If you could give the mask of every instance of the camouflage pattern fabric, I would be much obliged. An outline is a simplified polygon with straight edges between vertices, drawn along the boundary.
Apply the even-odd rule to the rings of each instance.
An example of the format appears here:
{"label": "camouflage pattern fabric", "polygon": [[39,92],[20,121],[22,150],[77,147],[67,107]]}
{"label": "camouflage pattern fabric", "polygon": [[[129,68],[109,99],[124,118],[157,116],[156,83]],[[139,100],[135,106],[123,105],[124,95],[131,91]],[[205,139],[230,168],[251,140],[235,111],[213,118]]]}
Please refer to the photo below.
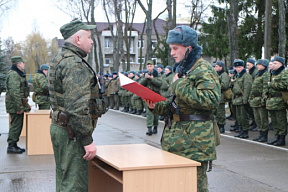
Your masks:
{"label": "camouflage pattern fabric", "polygon": [[238,75],[233,83],[233,88],[232,90],[234,95],[233,104],[234,105],[239,105],[248,104],[248,101],[251,90],[252,83],[252,79],[251,75],[248,74],[244,68],[241,73]]}
{"label": "camouflage pattern fabric", "polygon": [[24,105],[23,106],[22,99],[26,99],[29,95],[29,91],[28,82],[27,82],[25,73],[19,70],[16,66],[12,66],[10,71],[8,73],[6,82],[6,86],[7,90],[5,100],[6,108],[6,112],[9,113],[16,113],[22,111],[26,112],[30,111],[30,107],[28,103],[28,102]]}
{"label": "camouflage pattern fabric", "polygon": [[[221,96],[219,79],[218,76],[210,64],[206,60],[202,60],[193,65],[191,72],[184,78],[179,79],[170,86],[170,92],[176,95],[175,102],[180,107],[180,114],[205,114],[212,115],[212,110],[215,110],[218,106]],[[166,127],[162,136],[162,148],[167,151],[183,156],[187,158],[201,162],[208,161],[216,160],[216,151],[214,134],[213,129],[213,120],[203,121],[174,121],[173,119],[171,128]],[[163,116],[165,116],[169,108],[169,100],[156,103],[153,113]]]}
{"label": "camouflage pattern fabric", "polygon": [[34,88],[34,92],[36,92],[36,95],[35,102],[39,107],[40,110],[45,109],[49,110],[50,108],[49,92],[48,87],[48,82],[46,76],[43,72],[39,70],[36,74],[34,78],[33,84]]}
{"label": "camouflage pattern fabric", "polygon": [[171,94],[169,90],[170,85],[171,85],[173,80],[174,74],[170,73],[170,74],[166,76],[165,73],[162,77],[162,84],[160,88],[160,93],[163,97],[168,98]]}

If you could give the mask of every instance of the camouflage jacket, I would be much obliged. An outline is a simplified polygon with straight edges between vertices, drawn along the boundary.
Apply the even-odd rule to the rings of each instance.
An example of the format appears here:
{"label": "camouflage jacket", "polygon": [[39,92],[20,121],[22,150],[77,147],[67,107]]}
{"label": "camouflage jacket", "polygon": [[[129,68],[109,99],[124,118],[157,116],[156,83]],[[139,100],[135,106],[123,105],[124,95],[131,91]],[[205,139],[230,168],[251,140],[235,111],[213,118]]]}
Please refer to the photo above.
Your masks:
{"label": "camouflage jacket", "polygon": [[[83,146],[90,145],[93,141],[92,136],[95,126],[95,122],[98,119],[93,119],[91,115],[94,109],[94,111],[98,112],[98,106],[93,104],[95,102],[100,105],[100,97],[97,77],[94,71],[83,58],[87,56],[86,53],[77,47],[67,42],[65,42],[61,52],[55,57],[49,69],[48,76],[48,83],[51,105],[53,110],[53,114],[62,109],[63,107],[69,118],[69,123],[77,138],[81,141]],[[52,123],[58,122],[57,118],[53,115],[52,118]],[[51,71],[55,67],[55,74]],[[56,93],[56,96],[53,92],[53,86]]]}
{"label": "camouflage jacket", "polygon": [[[267,95],[268,97],[266,103],[266,109],[269,110],[281,110],[286,108],[285,102],[284,101],[282,97],[282,94],[280,90],[284,90],[285,88],[285,78],[287,82],[287,72],[283,66],[278,69],[279,70],[273,71],[272,70],[272,74],[270,82],[268,86],[268,91]],[[286,89],[287,91],[287,86]]]}
{"label": "camouflage jacket", "polygon": [[229,89],[230,82],[230,78],[228,74],[223,70],[219,72],[217,72],[219,76],[219,80],[221,85],[221,98],[220,103],[225,103],[224,94],[222,92],[227,90],[228,89]]}
{"label": "camouflage jacket", "polygon": [[159,94],[160,92],[160,88],[162,84],[162,80],[161,79],[158,75],[157,69],[156,71],[154,68],[153,73],[153,77],[152,79],[144,78],[146,77],[141,78],[140,82],[138,83],[140,84]]}
{"label": "camouflage jacket", "polygon": [[248,101],[251,89],[252,83],[252,77],[246,71],[246,69],[243,69],[236,77],[236,78],[233,83],[233,88],[232,90],[234,95],[233,98],[232,103],[233,101],[233,105],[239,105],[248,104]]}
{"label": "camouflage jacket", "polygon": [[30,111],[30,107],[28,103],[23,102],[23,99],[27,99],[29,95],[29,90],[28,83],[26,80],[26,75],[23,71],[19,70],[16,66],[12,66],[10,70],[7,75],[6,84],[6,98],[5,96],[6,112],[9,113],[16,113],[22,111],[26,112]]}
{"label": "camouflage jacket", "polygon": [[258,71],[255,66],[253,67],[249,70],[249,74],[250,74],[252,78],[252,83],[254,81],[258,72]]}
{"label": "camouflage jacket", "polygon": [[110,83],[110,96],[112,94],[113,95],[118,94],[120,85],[120,82],[118,76],[115,78],[114,77]]}
{"label": "camouflage jacket", "polygon": [[50,103],[49,96],[48,83],[46,75],[42,72],[43,71],[38,70],[34,78],[33,84],[34,90],[34,91],[36,94],[35,103],[39,105],[46,104],[46,103],[48,104]]}
{"label": "camouflage jacket", "polygon": [[267,97],[266,93],[268,92],[268,86],[269,76],[269,72],[264,70],[262,71],[258,71],[252,84],[252,87],[251,92],[249,98],[249,103],[251,107],[260,107],[265,106]]}
{"label": "camouflage jacket", "polygon": [[[218,75],[209,63],[202,59],[196,60],[194,56],[193,49],[190,53],[187,62],[191,70],[186,76],[185,78],[181,78],[174,82],[170,87],[171,93],[175,95],[175,103],[180,109],[180,114],[187,114],[191,115],[198,114],[203,114],[212,115],[212,110],[216,110],[220,102],[221,90]],[[216,154],[215,139],[213,129],[213,120],[201,121],[177,121],[173,119],[171,128],[166,127],[162,136],[162,148],[167,151],[183,156],[190,159],[202,162],[205,161],[210,161],[216,159]],[[170,109],[169,100],[156,103],[157,104],[152,112],[165,117]]]}
{"label": "camouflage jacket", "polygon": [[170,73],[167,75],[162,76],[162,84],[160,88],[160,93],[163,97],[168,98],[171,94],[169,90],[170,85],[172,84],[173,78],[174,77],[173,73]]}

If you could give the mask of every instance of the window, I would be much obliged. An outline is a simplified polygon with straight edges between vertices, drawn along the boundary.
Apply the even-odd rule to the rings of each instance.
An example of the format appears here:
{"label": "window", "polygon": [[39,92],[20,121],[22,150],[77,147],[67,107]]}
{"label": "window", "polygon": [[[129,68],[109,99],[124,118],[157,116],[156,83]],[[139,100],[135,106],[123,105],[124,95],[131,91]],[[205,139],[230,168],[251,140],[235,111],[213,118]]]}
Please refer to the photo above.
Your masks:
{"label": "window", "polygon": [[157,41],[156,40],[152,40],[152,48],[155,49],[157,44]]}
{"label": "window", "polygon": [[110,64],[110,59],[109,58],[105,58],[105,64]]}
{"label": "window", "polygon": [[[140,48],[141,46],[141,40],[138,40],[138,48]],[[142,48],[144,47],[144,40],[142,40]]]}
{"label": "window", "polygon": [[131,39],[130,46],[130,47],[129,51],[132,52],[134,51],[134,43],[133,39]]}
{"label": "window", "polygon": [[105,48],[109,48],[110,46],[110,39],[109,38],[105,38]]}
{"label": "window", "polygon": [[145,61],[144,57],[140,58],[138,58],[138,63],[140,63],[141,61],[142,58],[142,62],[143,64]]}
{"label": "window", "polygon": [[134,62],[133,58],[130,57],[130,63],[133,63]]}

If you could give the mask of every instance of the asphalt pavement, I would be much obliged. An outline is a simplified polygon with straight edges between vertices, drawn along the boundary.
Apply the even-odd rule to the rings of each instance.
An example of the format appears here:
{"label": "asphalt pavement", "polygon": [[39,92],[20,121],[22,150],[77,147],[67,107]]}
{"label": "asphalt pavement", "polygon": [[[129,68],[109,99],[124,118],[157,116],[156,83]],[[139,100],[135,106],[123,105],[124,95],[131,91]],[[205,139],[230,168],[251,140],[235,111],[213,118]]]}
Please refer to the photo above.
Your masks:
{"label": "asphalt pavement", "polygon": [[[234,121],[227,121],[226,129],[226,133],[221,135],[221,143],[217,148],[217,160],[213,161],[213,170],[208,172],[209,188],[211,192],[281,192],[288,191],[288,143],[286,138],[286,146],[282,147],[277,147],[262,143],[251,141],[259,133],[253,132],[249,132],[250,139],[239,139],[234,137],[234,133],[229,131],[230,126]],[[0,136],[0,170],[0,192],[49,192],[55,191],[55,164],[53,155],[48,155],[28,156],[24,153],[19,155],[9,154],[6,153],[7,146],[8,120],[8,114],[5,113],[4,94],[2,93],[0,100],[0,132],[3,136]],[[109,110],[106,114],[101,117],[93,134],[94,142],[97,145],[134,144],[145,143],[160,148],[160,140],[164,125],[162,121],[159,124],[158,134],[147,136],[146,133],[145,118],[138,115],[133,115],[114,110]],[[25,147],[26,137],[20,137],[19,146]],[[269,139],[273,138],[273,131],[269,131]],[[32,101],[28,102],[33,105]]]}

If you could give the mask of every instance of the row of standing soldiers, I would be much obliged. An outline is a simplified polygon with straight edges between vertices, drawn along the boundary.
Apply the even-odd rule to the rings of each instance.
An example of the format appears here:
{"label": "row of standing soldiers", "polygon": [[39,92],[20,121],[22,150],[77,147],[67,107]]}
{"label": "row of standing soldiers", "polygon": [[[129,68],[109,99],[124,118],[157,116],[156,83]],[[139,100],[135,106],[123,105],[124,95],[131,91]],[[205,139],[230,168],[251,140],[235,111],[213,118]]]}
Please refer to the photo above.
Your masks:
{"label": "row of standing soldiers", "polygon": [[[285,59],[282,57],[276,56],[270,61],[263,59],[256,60],[249,58],[246,62],[246,68],[243,60],[238,59],[233,62],[233,68],[228,71],[228,75],[224,70],[224,63],[220,61],[214,64],[214,68],[218,74],[221,85],[222,98],[216,114],[217,122],[221,133],[225,133],[225,102],[229,100],[229,106],[236,122],[230,130],[231,131],[239,132],[234,137],[245,138],[249,138],[249,126],[255,127],[259,131],[259,135],[253,139],[254,141],[265,142],[272,145],[279,146],[285,145],[285,137],[287,134],[287,118],[286,114],[287,104],[287,97],[288,73],[285,69]],[[275,136],[272,140],[267,142],[267,138],[269,129],[269,116],[270,116]],[[232,98],[225,98],[224,93],[228,93],[229,89],[232,91]],[[249,118],[252,118],[252,123],[249,125]]]}

